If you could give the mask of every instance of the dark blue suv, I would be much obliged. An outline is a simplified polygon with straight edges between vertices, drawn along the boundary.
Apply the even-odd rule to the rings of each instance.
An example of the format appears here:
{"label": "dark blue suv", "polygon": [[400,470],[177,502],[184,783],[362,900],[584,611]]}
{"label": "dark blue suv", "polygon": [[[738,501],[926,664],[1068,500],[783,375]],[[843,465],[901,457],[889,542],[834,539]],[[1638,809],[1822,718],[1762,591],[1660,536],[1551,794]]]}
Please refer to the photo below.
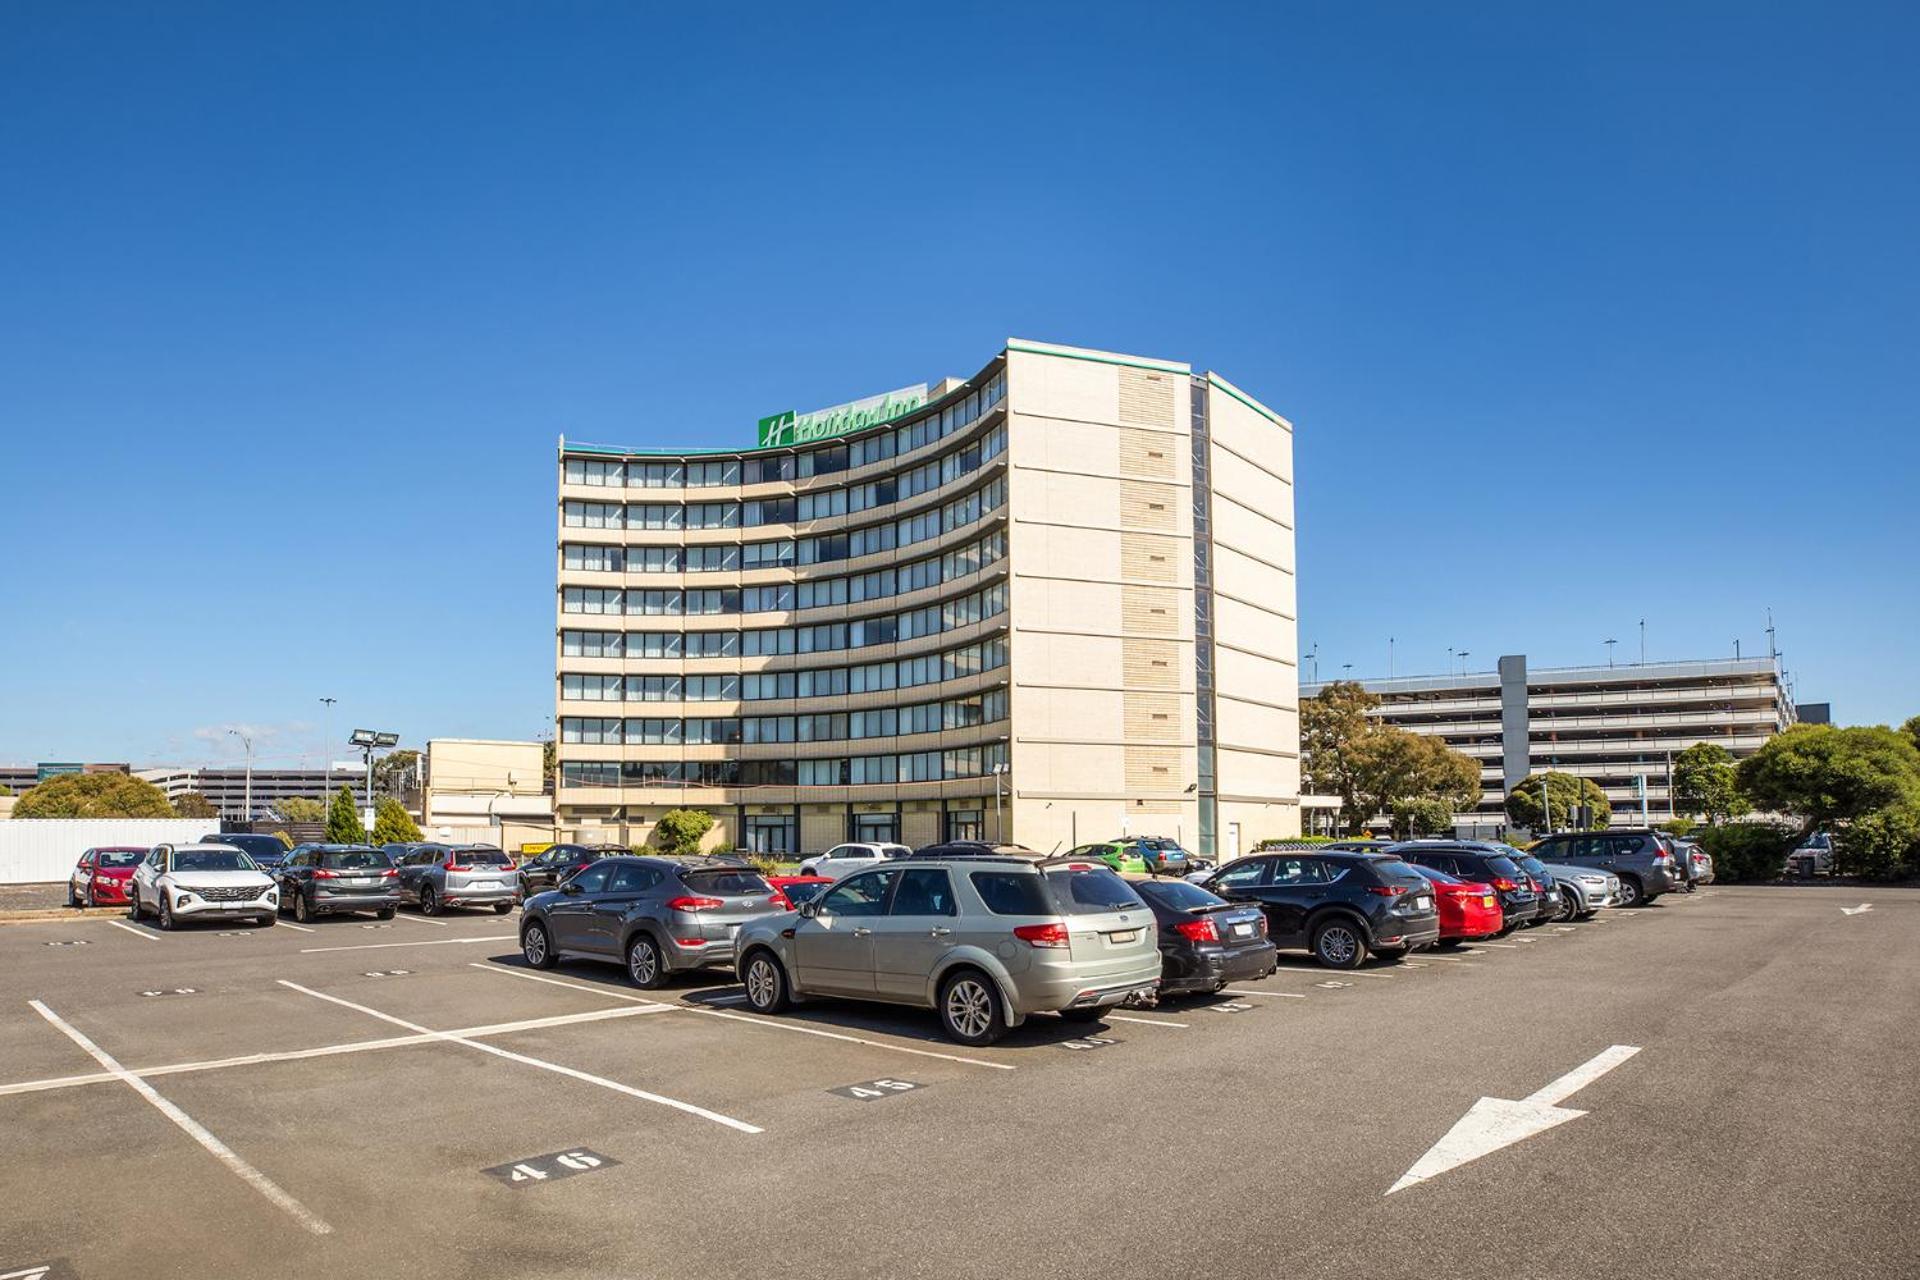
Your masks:
{"label": "dark blue suv", "polygon": [[1256,854],[1225,865],[1199,883],[1228,900],[1259,904],[1267,916],[1270,938],[1277,947],[1308,949],[1322,966],[1339,969],[1355,968],[1371,953],[1389,961],[1434,944],[1439,938],[1438,910],[1431,883],[1400,859],[1371,853],[1294,850]]}

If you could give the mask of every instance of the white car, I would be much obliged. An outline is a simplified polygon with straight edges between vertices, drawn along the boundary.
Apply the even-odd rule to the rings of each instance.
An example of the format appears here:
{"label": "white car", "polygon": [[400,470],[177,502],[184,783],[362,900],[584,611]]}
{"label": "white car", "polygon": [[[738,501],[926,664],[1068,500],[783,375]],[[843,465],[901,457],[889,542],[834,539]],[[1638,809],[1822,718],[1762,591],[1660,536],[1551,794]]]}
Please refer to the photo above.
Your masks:
{"label": "white car", "polygon": [[801,861],[798,874],[809,876],[823,876],[837,879],[853,871],[874,866],[884,861],[908,857],[912,851],[906,846],[892,843],[852,842],[831,847],[826,853]]}
{"label": "white car", "polygon": [[278,917],[279,895],[275,881],[245,853],[231,846],[216,844],[155,845],[134,871],[129,892],[129,917],[137,922],[146,913],[156,914],[161,929],[172,929],[180,919],[251,919],[262,925],[273,925]]}

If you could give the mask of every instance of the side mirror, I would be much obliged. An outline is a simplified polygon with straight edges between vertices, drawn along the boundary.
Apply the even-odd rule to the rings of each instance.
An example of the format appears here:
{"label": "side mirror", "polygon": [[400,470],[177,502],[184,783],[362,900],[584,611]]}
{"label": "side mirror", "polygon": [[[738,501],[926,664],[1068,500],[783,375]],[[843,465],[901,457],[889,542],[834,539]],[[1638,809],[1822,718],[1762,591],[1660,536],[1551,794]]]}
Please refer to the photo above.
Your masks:
{"label": "side mirror", "polygon": [[812,901],[801,903],[797,909],[797,914],[803,918],[811,919],[816,917],[819,913],[817,902]]}
{"label": "side mirror", "polygon": [[560,886],[561,892],[568,895],[577,895],[583,893],[583,888],[577,881],[569,880]]}

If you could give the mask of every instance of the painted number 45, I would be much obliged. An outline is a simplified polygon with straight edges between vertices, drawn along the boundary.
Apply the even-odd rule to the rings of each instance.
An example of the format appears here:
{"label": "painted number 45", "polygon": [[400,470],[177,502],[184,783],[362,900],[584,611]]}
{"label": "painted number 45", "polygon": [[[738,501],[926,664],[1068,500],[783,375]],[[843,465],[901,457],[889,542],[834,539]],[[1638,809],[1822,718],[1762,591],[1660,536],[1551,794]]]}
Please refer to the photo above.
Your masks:
{"label": "painted number 45", "polygon": [[835,1095],[859,1101],[870,1101],[893,1096],[923,1087],[913,1082],[892,1078],[884,1078],[836,1088],[827,1091]]}

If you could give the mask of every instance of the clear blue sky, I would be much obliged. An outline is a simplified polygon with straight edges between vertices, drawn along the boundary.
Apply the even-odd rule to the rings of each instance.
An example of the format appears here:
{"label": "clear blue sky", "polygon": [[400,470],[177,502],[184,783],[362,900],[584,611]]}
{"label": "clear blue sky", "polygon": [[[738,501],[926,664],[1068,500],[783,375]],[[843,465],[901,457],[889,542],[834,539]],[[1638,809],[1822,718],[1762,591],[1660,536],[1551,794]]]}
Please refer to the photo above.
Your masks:
{"label": "clear blue sky", "polygon": [[551,712],[552,458],[556,435],[640,445],[748,441],[756,418],[977,368],[1011,335],[1181,358],[1221,371],[1296,421],[1302,638],[1327,674],[1383,674],[1391,634],[1402,673],[1522,651],[1549,665],[1634,655],[1642,616],[1652,659],[1762,651],[1767,607],[1801,694],[1859,722],[1920,712],[1916,428],[1920,198],[1913,6],[1275,5],[803,6],[576,4],[110,4],[12,0],[0,8],[0,601],[0,759],[226,760],[226,725],[256,726],[262,759],[318,758],[322,695],[339,698],[337,721],[426,735],[536,736]]}

